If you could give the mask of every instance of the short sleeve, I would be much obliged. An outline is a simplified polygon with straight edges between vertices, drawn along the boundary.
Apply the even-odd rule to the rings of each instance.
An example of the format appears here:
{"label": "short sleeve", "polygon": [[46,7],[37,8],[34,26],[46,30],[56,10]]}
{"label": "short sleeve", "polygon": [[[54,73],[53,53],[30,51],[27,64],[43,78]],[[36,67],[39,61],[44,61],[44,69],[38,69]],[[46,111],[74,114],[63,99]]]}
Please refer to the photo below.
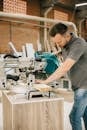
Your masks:
{"label": "short sleeve", "polygon": [[87,48],[87,44],[86,46],[85,42],[78,41],[74,43],[73,43],[71,47],[68,55],[67,58],[70,58],[76,61],[78,61],[78,60],[84,53]]}

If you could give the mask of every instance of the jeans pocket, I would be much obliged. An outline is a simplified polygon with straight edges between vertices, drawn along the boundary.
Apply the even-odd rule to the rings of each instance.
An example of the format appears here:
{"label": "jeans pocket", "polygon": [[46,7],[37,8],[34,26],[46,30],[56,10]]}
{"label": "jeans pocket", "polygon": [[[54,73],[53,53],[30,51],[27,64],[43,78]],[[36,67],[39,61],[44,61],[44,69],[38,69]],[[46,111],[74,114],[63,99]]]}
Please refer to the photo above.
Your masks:
{"label": "jeans pocket", "polygon": [[74,99],[77,100],[75,99],[80,99],[84,97],[87,93],[87,90],[85,89],[77,89],[74,93]]}

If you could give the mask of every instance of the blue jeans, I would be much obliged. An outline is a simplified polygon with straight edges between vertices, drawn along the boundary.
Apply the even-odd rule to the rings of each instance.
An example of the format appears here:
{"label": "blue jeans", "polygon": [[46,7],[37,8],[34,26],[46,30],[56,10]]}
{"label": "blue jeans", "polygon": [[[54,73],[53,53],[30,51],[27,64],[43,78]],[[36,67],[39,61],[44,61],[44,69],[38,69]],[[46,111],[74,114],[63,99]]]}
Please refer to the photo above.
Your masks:
{"label": "blue jeans", "polygon": [[83,117],[85,128],[85,130],[87,130],[87,89],[78,89],[74,91],[74,102],[72,110],[69,116],[70,118],[70,122],[72,126],[72,130],[82,130],[81,118],[82,119]]}

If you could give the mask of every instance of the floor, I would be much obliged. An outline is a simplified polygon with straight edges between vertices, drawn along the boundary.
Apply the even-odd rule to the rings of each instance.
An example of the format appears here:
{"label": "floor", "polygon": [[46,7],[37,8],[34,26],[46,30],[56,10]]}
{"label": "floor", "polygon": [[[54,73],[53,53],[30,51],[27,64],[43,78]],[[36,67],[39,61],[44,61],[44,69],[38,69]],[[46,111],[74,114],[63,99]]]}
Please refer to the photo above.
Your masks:
{"label": "floor", "polygon": [[[69,114],[71,110],[72,106],[72,103],[68,102],[64,102],[64,130],[72,130],[69,120]],[[0,103],[0,130],[3,130],[3,123],[2,110],[2,103]],[[86,130],[84,128],[83,126],[83,130]]]}

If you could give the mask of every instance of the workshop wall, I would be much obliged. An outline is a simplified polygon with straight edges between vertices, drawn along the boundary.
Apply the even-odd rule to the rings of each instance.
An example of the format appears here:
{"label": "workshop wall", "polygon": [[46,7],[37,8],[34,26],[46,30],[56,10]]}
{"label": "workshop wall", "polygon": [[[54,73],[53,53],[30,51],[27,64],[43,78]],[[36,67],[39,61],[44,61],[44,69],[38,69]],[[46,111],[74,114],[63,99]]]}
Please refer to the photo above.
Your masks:
{"label": "workshop wall", "polygon": [[[34,48],[37,49],[37,41],[39,34],[39,27],[36,25],[40,23],[39,22],[31,21],[30,20],[28,24],[25,24],[21,23],[21,21],[18,23],[12,23],[4,21],[0,21],[0,53],[8,53],[10,52],[8,44],[9,41],[12,41],[14,45],[18,51],[21,51],[21,47],[27,43],[32,43],[34,44]],[[26,2],[26,14],[32,15],[36,16],[40,16],[40,7],[39,0],[36,0],[34,4],[32,1],[20,0],[15,0],[14,6],[15,6],[13,11],[12,9],[13,3],[11,4],[12,1],[10,0],[0,0],[1,5],[2,3],[3,9],[4,10],[0,10],[4,12],[19,13],[25,14],[25,13],[23,13],[21,9],[24,5],[23,6],[24,2]],[[21,7],[16,5],[19,1],[21,3]],[[9,8],[8,8],[5,6],[9,6]],[[18,11],[17,8],[17,7],[19,7]],[[8,5],[7,3],[8,1]]]}
{"label": "workshop wall", "polygon": [[65,21],[70,21],[72,15],[72,11],[60,8],[61,7],[55,7],[54,10],[54,19],[57,19]]}
{"label": "workshop wall", "polygon": [[[19,23],[12,23],[10,26],[10,24],[9,22],[2,22],[4,21],[0,22],[0,53],[6,53],[10,52],[10,49],[8,45],[8,44],[11,40],[18,51],[21,51],[22,45],[25,45],[27,43],[32,43],[34,44],[34,48],[37,49],[36,42],[37,44],[37,39],[39,35],[38,36],[39,30],[39,28],[31,26],[32,25],[27,25]],[[10,31],[10,27],[11,26],[11,29]]]}
{"label": "workshop wall", "polygon": [[59,2],[70,6],[71,4],[71,6],[74,5],[74,0],[55,0]]}
{"label": "workshop wall", "polygon": [[26,0],[0,0],[0,3],[2,7],[0,10],[5,12],[16,13],[21,13],[26,14],[27,4]]}
{"label": "workshop wall", "polygon": [[[9,53],[10,51],[8,44],[9,41],[12,41],[18,51],[21,51],[21,47],[27,43],[33,43],[35,49],[37,49],[37,40],[40,38],[42,45],[44,40],[43,34],[42,32],[42,36],[41,34],[41,30],[43,32],[43,26],[41,29],[39,25],[40,25],[40,22],[32,21],[29,20],[28,24],[25,24],[21,23],[21,21],[18,23],[12,23],[4,21],[0,21],[0,53]],[[6,12],[17,13],[22,13],[35,16],[41,16],[41,14],[43,11],[42,7],[41,9],[40,6],[40,1],[38,0],[15,0],[13,4],[12,1],[13,0],[0,0],[0,5],[4,6],[2,11]],[[58,6],[55,6],[48,14],[47,18],[52,18],[61,20],[70,21],[72,16],[72,11],[63,8]],[[21,6],[21,7],[17,5],[18,3],[18,1]],[[12,7],[12,6],[14,5],[14,11]],[[51,24],[48,24],[48,26],[51,26]],[[25,6],[23,5],[25,2]],[[23,10],[21,9],[22,7],[23,9]],[[9,8],[6,7],[8,6]],[[26,10],[25,8],[26,6]],[[1,7],[0,9],[2,9]]]}

